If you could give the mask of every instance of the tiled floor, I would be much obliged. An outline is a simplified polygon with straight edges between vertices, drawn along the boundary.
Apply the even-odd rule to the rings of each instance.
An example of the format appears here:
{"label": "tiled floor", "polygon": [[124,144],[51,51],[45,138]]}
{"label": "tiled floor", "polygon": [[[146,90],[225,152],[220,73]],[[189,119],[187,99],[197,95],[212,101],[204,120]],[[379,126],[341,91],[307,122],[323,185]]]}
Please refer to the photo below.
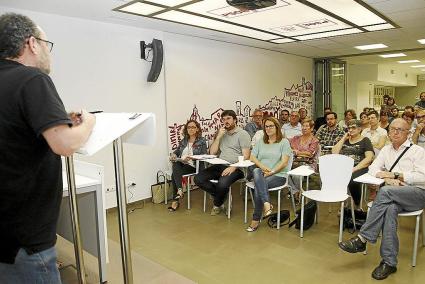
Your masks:
{"label": "tiled floor", "polygon": [[[370,283],[374,282],[370,275],[375,266],[379,263],[379,245],[369,245],[369,255],[350,255],[340,250],[337,245],[338,231],[337,205],[332,205],[332,212],[328,213],[329,205],[321,204],[319,223],[304,233],[304,238],[299,238],[299,231],[294,228],[270,229],[264,222],[256,233],[245,233],[246,224],[243,224],[243,200],[235,188],[232,217],[230,221],[223,215],[209,216],[210,204],[207,213],[202,212],[202,192],[197,190],[192,193],[192,209],[187,211],[185,202],[177,212],[169,213],[164,204],[156,204],[146,203],[145,207],[129,215],[129,220],[131,247],[134,252],[149,259],[198,283]],[[414,218],[399,218],[401,248],[399,258],[398,272],[387,279],[385,283],[423,283],[425,278],[425,248],[419,247],[417,267],[413,269],[410,264],[412,252],[414,223]],[[116,212],[108,212],[108,233],[110,238],[118,242],[119,238]],[[135,283],[145,283],[144,274],[140,273],[140,278],[135,279]],[[134,271],[144,268],[134,263]],[[285,198],[284,207],[289,208],[289,202]],[[344,232],[344,238],[350,238],[351,234]]]}

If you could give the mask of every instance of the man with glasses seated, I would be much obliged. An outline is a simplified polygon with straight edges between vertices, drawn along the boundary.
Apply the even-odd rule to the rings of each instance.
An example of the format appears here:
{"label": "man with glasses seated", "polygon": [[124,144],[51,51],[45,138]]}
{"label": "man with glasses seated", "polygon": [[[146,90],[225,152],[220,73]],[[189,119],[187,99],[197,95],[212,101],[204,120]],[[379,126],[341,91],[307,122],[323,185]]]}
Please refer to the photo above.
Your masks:
{"label": "man with glasses seated", "polygon": [[329,154],[333,146],[337,144],[337,143],[345,134],[344,130],[337,124],[337,114],[334,112],[330,112],[325,114],[326,124],[320,127],[316,133],[316,136],[321,146],[321,150],[322,154]]}
{"label": "man with glasses seated", "polygon": [[425,208],[425,149],[408,141],[409,129],[408,123],[402,119],[398,118],[391,123],[389,130],[389,136],[392,144],[384,146],[374,161],[369,168],[369,174],[385,180],[386,185],[379,190],[371,208],[365,223],[361,228],[358,236],[339,243],[339,247],[346,252],[353,253],[361,252],[365,251],[367,242],[375,243],[382,231],[382,236],[380,252],[382,260],[372,273],[372,277],[378,280],[384,279],[397,270],[397,259],[399,244],[397,233],[397,220],[399,212],[408,211],[415,211]]}
{"label": "man with glasses seated", "polygon": [[298,112],[294,111],[292,111],[290,115],[290,122],[282,126],[282,134],[283,132],[285,138],[289,139],[302,134],[302,127],[300,121],[300,116]]}
{"label": "man with glasses seated", "polygon": [[261,110],[257,109],[253,112],[252,119],[252,121],[246,124],[244,128],[245,131],[247,131],[251,138],[252,139],[255,134],[258,130],[262,130],[262,124],[263,114]]}
{"label": "man with glasses seated", "polygon": [[414,143],[424,148],[425,148],[425,109],[423,110],[418,110],[416,117],[417,121],[417,124],[414,132],[412,136],[412,139],[413,143]]}
{"label": "man with glasses seated", "polygon": [[[237,118],[236,113],[232,110],[225,110],[221,115],[221,119],[224,126],[218,130],[216,137],[210,148],[210,154],[215,155],[219,154],[219,158],[228,162],[231,164],[238,162],[238,156],[244,156],[244,160],[248,160],[250,157],[250,152],[251,140],[249,134],[244,130],[237,126]],[[243,173],[239,168],[221,164],[215,164],[199,172],[194,178],[195,184],[205,191],[211,194],[214,199],[214,205],[210,214],[213,216],[220,214],[224,209],[224,202],[230,186],[236,181],[244,177]],[[211,180],[216,180],[219,182],[215,183],[211,182]]]}

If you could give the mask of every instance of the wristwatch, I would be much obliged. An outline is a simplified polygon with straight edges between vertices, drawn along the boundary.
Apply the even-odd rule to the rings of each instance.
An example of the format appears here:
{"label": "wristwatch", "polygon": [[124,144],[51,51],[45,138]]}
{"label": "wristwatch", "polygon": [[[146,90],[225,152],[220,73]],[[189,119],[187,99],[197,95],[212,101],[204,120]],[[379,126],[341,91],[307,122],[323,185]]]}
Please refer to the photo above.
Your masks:
{"label": "wristwatch", "polygon": [[400,173],[396,172],[392,173],[394,174],[394,179],[399,179]]}

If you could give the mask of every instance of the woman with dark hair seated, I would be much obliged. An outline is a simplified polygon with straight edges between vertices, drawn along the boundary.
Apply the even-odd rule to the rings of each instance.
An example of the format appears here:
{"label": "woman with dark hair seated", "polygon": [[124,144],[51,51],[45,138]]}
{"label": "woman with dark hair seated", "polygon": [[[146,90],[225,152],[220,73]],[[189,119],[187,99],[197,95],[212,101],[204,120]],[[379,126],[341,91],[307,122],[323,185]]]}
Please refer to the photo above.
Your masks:
{"label": "woman with dark hair seated", "polygon": [[262,214],[264,219],[272,214],[273,207],[270,202],[269,192],[269,188],[277,187],[285,184],[286,181],[285,174],[289,169],[287,167],[291,150],[289,142],[287,139],[283,138],[279,121],[273,117],[269,117],[263,120],[263,130],[264,134],[263,138],[256,143],[251,153],[250,160],[255,163],[256,167],[253,172],[254,182],[255,186],[254,191],[254,197],[255,207],[252,221],[246,231],[253,232],[257,230]]}
{"label": "woman with dark hair seated", "polygon": [[361,136],[361,122],[358,120],[352,120],[348,122],[348,132],[343,137],[332,149],[332,154],[340,154],[348,156],[354,159],[354,164],[352,176],[348,187],[356,207],[356,208],[360,205],[361,191],[361,184],[352,180],[368,172],[368,166],[372,163],[374,156],[374,150],[371,142],[368,138]]}
{"label": "woman with dark hair seated", "polygon": [[349,109],[344,112],[344,119],[339,122],[338,124],[346,133],[348,128],[347,124],[350,120],[357,119],[356,113],[355,110],[351,109]]}
{"label": "woman with dark hair seated", "polygon": [[317,154],[319,150],[319,141],[313,134],[314,122],[311,118],[307,118],[302,121],[302,134],[294,137],[290,139],[290,144],[294,154],[294,158],[292,168],[296,168],[302,165],[306,165],[310,166],[313,170],[317,171]]}
{"label": "woman with dark hair seated", "polygon": [[178,147],[170,156],[170,160],[172,163],[172,181],[174,189],[174,195],[172,205],[167,209],[172,212],[177,210],[184,195],[182,188],[182,176],[188,174],[196,172],[194,161],[189,157],[193,155],[207,154],[207,146],[205,138],[201,137],[202,131],[199,123],[194,120],[189,120],[185,125],[183,131],[184,138],[180,143]]}
{"label": "woman with dark hair seated", "polygon": [[387,131],[388,134],[389,128],[389,124],[390,126],[389,120],[389,116],[388,111],[384,110],[382,110],[380,111],[380,115],[379,122],[380,122],[379,126]]}

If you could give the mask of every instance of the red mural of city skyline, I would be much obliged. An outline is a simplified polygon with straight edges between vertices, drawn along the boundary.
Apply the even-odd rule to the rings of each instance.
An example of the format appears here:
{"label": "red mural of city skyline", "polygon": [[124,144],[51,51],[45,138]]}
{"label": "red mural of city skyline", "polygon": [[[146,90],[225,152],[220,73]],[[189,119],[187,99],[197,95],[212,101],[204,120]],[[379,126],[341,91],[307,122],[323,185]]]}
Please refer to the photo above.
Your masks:
{"label": "red mural of city skyline", "polygon": [[[244,127],[251,119],[251,111],[258,109],[262,110],[264,114],[267,114],[278,118],[282,109],[290,110],[297,110],[302,107],[307,109],[308,113],[311,113],[312,107],[312,97],[313,87],[312,83],[302,78],[302,83],[297,85],[293,84],[290,88],[284,88],[282,97],[275,96],[263,105],[252,108],[251,106],[247,105],[242,108],[242,101],[235,101],[235,111],[237,115],[238,123],[239,127]],[[221,119],[221,114],[224,110],[223,108],[219,108],[212,113],[206,118],[200,115],[198,108],[195,104],[192,110],[192,112],[188,119],[192,119],[197,121],[200,123],[202,131],[202,136],[208,141],[212,141],[218,129],[222,126]],[[178,146],[183,137],[182,132],[185,122],[176,122],[168,126],[169,137],[171,150],[175,150]]]}

